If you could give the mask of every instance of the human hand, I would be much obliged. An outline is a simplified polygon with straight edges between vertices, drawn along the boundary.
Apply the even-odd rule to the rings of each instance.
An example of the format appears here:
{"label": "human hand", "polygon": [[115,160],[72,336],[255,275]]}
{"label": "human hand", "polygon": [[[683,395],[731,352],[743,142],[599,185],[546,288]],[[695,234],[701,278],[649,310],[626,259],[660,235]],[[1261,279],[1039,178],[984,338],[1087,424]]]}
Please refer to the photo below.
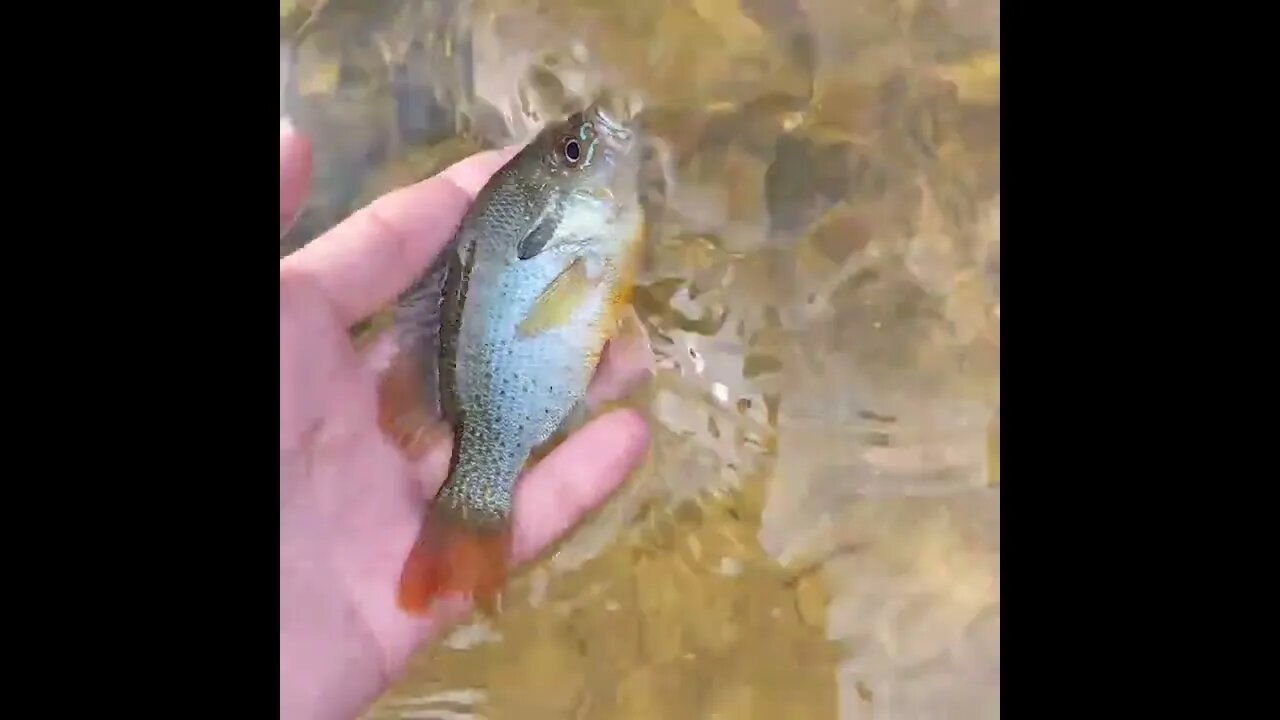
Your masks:
{"label": "human hand", "polygon": [[[280,262],[281,718],[355,718],[400,674],[413,652],[455,616],[410,617],[396,606],[396,592],[402,565],[418,533],[425,507],[446,477],[452,448],[451,436],[431,446],[421,458],[411,462],[388,441],[378,426],[376,353],[359,353],[349,340],[348,327],[383,308],[412,282],[449,240],[476,193],[511,153],[493,150],[467,158],[430,179],[384,196]],[[530,560],[604,500],[641,462],[649,441],[645,422],[636,412],[623,409],[596,417],[524,474],[516,490],[513,550],[515,564]],[[652,359],[642,334],[609,343],[588,393],[589,406],[617,398],[650,373]],[[310,177],[310,148],[305,140],[281,124],[281,235],[298,215]]]}

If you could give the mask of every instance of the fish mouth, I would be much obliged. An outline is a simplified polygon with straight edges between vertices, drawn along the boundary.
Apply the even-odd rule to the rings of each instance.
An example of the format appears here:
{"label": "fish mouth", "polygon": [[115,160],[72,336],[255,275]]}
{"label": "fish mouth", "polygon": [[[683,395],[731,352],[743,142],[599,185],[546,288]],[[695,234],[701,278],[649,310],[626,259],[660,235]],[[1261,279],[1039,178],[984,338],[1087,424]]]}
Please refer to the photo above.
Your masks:
{"label": "fish mouth", "polygon": [[601,103],[596,103],[589,108],[587,113],[596,127],[598,136],[612,149],[621,153],[625,153],[631,149],[635,136],[634,132],[616,119],[615,115],[605,109]]}

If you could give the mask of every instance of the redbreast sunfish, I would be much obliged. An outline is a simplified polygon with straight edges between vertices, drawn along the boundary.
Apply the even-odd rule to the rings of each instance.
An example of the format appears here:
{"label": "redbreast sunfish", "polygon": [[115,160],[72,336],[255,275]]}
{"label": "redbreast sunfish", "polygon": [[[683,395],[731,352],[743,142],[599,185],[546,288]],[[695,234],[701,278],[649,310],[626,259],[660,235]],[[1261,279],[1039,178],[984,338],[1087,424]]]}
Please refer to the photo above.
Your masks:
{"label": "redbreast sunfish", "polygon": [[637,193],[639,155],[637,135],[596,103],[561,121],[550,124],[490,178],[479,194],[441,258],[398,300],[393,327],[400,355],[380,386],[383,428],[412,456],[422,426],[437,408],[454,431],[455,444],[448,478],[428,508],[422,530],[403,567],[399,590],[399,606],[411,613],[425,613],[438,596],[470,596],[481,609],[491,613],[507,572],[515,485],[531,453],[581,412],[584,396],[603,349],[627,305],[642,242],[643,216]]}

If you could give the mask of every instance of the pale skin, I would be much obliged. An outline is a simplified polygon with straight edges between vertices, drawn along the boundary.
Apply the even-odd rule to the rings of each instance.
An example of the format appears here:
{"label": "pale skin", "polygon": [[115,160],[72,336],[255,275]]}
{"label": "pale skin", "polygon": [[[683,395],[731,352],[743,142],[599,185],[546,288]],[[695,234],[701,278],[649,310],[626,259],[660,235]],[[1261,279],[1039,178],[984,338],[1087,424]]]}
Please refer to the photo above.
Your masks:
{"label": "pale skin", "polygon": [[[358,716],[402,673],[411,655],[470,609],[463,603],[421,618],[407,615],[395,605],[401,566],[418,532],[426,504],[445,479],[452,442],[447,431],[414,461],[395,447],[377,425],[376,365],[350,342],[347,328],[391,302],[441,250],[482,185],[513,150],[481,153],[461,161],[432,178],[384,196],[280,262],[281,652],[281,718],[285,720],[349,720]],[[642,416],[624,408],[599,415],[526,472],[517,486],[512,558],[517,566],[534,558],[604,500],[642,461],[650,438]],[[652,359],[642,334],[610,342],[588,394],[589,406],[618,398],[651,373]],[[308,192],[311,164],[309,142],[283,123],[281,135],[281,234],[289,229]]]}

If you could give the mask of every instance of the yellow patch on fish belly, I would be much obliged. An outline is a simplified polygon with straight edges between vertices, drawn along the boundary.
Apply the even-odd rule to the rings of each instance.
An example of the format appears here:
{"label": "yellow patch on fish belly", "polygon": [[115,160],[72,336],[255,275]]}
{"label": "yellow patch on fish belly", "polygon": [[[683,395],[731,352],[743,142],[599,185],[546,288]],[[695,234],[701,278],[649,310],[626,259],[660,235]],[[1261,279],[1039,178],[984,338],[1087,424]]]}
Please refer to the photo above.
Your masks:
{"label": "yellow patch on fish belly", "polygon": [[593,280],[588,277],[584,258],[578,258],[574,262],[552,281],[539,297],[526,317],[519,326],[519,332],[526,337],[531,337],[564,325],[568,322],[598,284],[599,280]]}

